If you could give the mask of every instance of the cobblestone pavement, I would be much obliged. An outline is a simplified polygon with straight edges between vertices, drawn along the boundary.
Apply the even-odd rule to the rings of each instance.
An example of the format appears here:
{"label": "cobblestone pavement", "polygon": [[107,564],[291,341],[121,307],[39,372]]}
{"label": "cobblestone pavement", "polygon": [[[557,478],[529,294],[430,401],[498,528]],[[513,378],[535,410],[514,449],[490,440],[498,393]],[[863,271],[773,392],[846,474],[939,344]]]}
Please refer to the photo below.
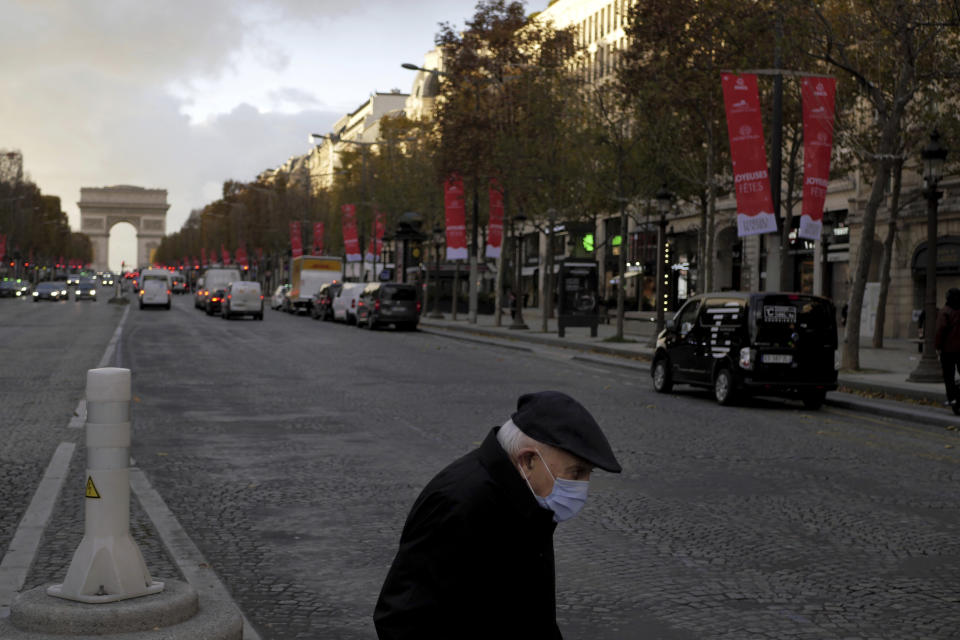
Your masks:
{"label": "cobblestone pavement", "polygon": [[[520,393],[549,387],[570,392],[596,414],[625,469],[622,475],[595,473],[586,509],[556,532],[559,620],[566,638],[864,638],[953,638],[960,623],[960,438],[955,434],[837,410],[807,412],[794,402],[759,400],[734,408],[718,408],[705,394],[681,389],[670,395],[653,394],[647,375],[570,359],[570,353],[538,348],[531,354],[419,333],[368,331],[268,311],[265,321],[223,321],[194,310],[190,298],[177,298],[172,312],[131,310],[122,342],[122,361],[134,374],[134,457],[264,638],[373,638],[372,609],[410,505],[424,483],[451,460],[476,446],[491,426],[504,422]],[[59,537],[44,541],[46,564],[54,566]],[[146,552],[151,553],[149,523],[143,523]]]}
{"label": "cobblestone pavement", "polygon": [[68,429],[67,425],[84,393],[87,369],[97,366],[122,314],[122,308],[102,302],[77,302],[33,303],[27,299],[0,299],[0,441],[0,558],[6,551],[18,524],[59,442],[82,442],[82,429]]}

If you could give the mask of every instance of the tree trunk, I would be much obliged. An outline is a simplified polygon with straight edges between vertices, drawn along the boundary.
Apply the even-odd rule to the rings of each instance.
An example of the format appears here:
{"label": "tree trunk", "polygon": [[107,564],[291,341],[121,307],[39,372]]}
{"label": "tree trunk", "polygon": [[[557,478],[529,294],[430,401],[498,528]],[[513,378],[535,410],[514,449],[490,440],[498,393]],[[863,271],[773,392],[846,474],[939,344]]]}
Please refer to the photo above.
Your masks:
{"label": "tree trunk", "polygon": [[793,214],[795,202],[795,185],[797,170],[797,158],[799,151],[801,139],[799,130],[795,128],[791,139],[789,159],[787,169],[786,191],[785,205],[782,209],[783,213],[783,226],[781,238],[780,259],[780,280],[779,287],[781,291],[791,291],[796,288],[793,276],[793,271],[790,267],[790,235],[793,225]]}
{"label": "tree trunk", "polygon": [[891,278],[890,274],[892,263],[892,253],[897,229],[899,212],[903,165],[904,161],[900,157],[893,166],[893,185],[887,235],[884,241],[883,261],[881,267],[881,286],[878,301],[878,307],[875,322],[873,341],[873,348],[883,348],[883,341],[885,321],[885,312]]}
{"label": "tree trunk", "polygon": [[706,125],[707,143],[706,168],[707,189],[706,198],[706,215],[702,228],[705,234],[704,249],[701,259],[704,263],[704,270],[705,282],[701,285],[703,292],[714,291],[716,282],[714,257],[715,251],[716,177],[714,146],[716,142],[712,125]]}
{"label": "tree trunk", "polygon": [[698,242],[699,268],[699,274],[698,293],[708,292],[711,291],[709,267],[710,263],[708,249],[709,228],[708,221],[709,195],[705,192],[702,195],[700,203],[700,237]]}
{"label": "tree trunk", "polygon": [[[847,323],[842,350],[842,368],[848,370],[859,370],[860,323],[862,314],[862,304],[870,266],[877,213],[884,196],[884,183],[883,176],[888,175],[890,170],[890,160],[882,159],[875,162],[875,180],[864,212],[853,282],[849,295]],[[892,144],[884,144],[880,155],[888,157],[885,152],[893,151],[896,147]],[[893,138],[893,134],[886,134],[884,139]]]}
{"label": "tree trunk", "polygon": [[548,221],[546,248],[546,255],[544,260],[543,289],[541,293],[541,331],[545,333],[548,331],[548,320],[552,313],[552,306],[553,288],[552,284],[553,274],[553,227],[556,225],[552,216]]}
{"label": "tree trunk", "polygon": [[502,324],[501,319],[503,299],[503,294],[504,276],[503,272],[504,262],[503,256],[504,254],[505,244],[501,239],[501,257],[496,259],[496,270],[497,268],[495,291],[495,308],[494,312],[495,318],[495,326],[500,327]]}
{"label": "tree trunk", "polygon": [[618,273],[619,271],[617,297],[617,311],[616,340],[623,341],[625,305],[626,271],[626,253],[627,244],[626,240],[627,220],[626,202],[622,198],[620,204],[621,208],[620,215],[620,234],[621,240]]}

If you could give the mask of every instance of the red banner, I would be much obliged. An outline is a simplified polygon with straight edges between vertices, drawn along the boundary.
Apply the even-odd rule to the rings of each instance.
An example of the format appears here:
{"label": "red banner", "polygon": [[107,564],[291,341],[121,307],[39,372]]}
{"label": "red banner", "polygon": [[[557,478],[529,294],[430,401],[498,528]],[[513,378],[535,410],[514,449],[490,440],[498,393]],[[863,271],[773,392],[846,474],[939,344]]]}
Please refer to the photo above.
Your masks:
{"label": "red banner", "polygon": [[503,193],[497,180],[494,178],[489,181],[489,216],[487,238],[487,244],[485,254],[486,258],[499,258],[501,254],[501,249],[503,233],[503,218],[504,214]]}
{"label": "red banner", "polygon": [[807,77],[802,80],[802,99],[804,142],[804,175],[802,209],[798,236],[815,241],[821,238],[823,212],[828,184],[834,127],[835,79],[822,77]]}
{"label": "red banner", "polygon": [[464,260],[468,258],[465,224],[465,199],[463,182],[459,175],[453,173],[445,182],[444,191],[446,226],[446,260]]}
{"label": "red banner", "polygon": [[200,265],[202,266],[206,264],[207,264],[207,255],[205,247],[201,247],[201,254]]}
{"label": "red banner", "polygon": [[362,258],[358,237],[356,218],[356,208],[354,204],[345,204],[341,206],[342,216],[342,227],[345,253],[347,262],[359,262]]}
{"label": "red banner", "polygon": [[739,75],[726,73],[722,75],[722,81],[736,194],[738,237],[774,232],[777,232],[777,222],[773,206],[764,142],[756,74]]}
{"label": "red banner", "polygon": [[325,231],[323,222],[316,222],[313,226],[313,255],[323,255],[324,251],[324,233]]}
{"label": "red banner", "polygon": [[235,250],[235,260],[237,264],[243,267],[248,267],[248,258],[247,253],[245,247],[241,246]]}
{"label": "red banner", "polygon": [[230,257],[230,253],[226,250],[224,245],[221,243],[221,250],[222,264],[225,266],[229,264],[231,260]]}
{"label": "red banner", "polygon": [[258,262],[262,262],[263,260],[263,256],[264,256],[262,247],[257,247],[256,252]]}
{"label": "red banner", "polygon": [[[4,260],[6,257],[6,234],[0,234],[0,260]],[[62,258],[61,261],[62,263]]]}
{"label": "red banner", "polygon": [[292,257],[299,257],[303,255],[303,251],[301,231],[301,227],[300,222],[290,222],[290,235],[291,253]]}

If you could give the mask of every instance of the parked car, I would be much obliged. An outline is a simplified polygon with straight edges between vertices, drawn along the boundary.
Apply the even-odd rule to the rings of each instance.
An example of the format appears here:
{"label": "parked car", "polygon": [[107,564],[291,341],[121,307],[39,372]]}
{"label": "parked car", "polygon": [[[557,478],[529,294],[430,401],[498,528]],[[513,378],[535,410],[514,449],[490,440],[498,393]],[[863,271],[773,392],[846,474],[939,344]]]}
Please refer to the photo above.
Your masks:
{"label": "parked car", "polygon": [[352,324],[356,322],[356,315],[358,299],[363,290],[365,283],[343,283],[341,289],[333,299],[332,305],[333,313],[333,319]]}
{"label": "parked car", "polygon": [[211,294],[205,299],[205,310],[207,315],[212,315],[216,313],[220,313],[225,295],[225,289],[218,289],[209,293]]}
{"label": "parked car", "polygon": [[225,299],[221,300],[221,314],[224,319],[229,319],[235,316],[250,315],[259,320],[263,320],[263,297],[259,282],[253,281],[236,281],[227,286],[224,292]]}
{"label": "parked car", "polygon": [[278,310],[282,308],[285,300],[286,293],[291,289],[291,285],[287,284],[284,284],[277,287],[271,297],[270,303],[271,309]]}
{"label": "parked car", "polygon": [[65,282],[44,282],[37,285],[32,294],[34,301],[47,300],[55,301],[68,299],[69,290]]}
{"label": "parked car", "polygon": [[338,293],[342,287],[342,282],[333,282],[331,283],[325,283],[315,295],[311,303],[310,308],[311,315],[314,319],[333,320],[333,312],[332,303],[334,298]]}
{"label": "parked car", "polygon": [[97,281],[92,278],[81,278],[75,291],[75,301],[80,301],[81,299],[96,300],[97,290]]}
{"label": "parked car", "polygon": [[418,324],[421,305],[417,298],[417,290],[414,284],[388,283],[374,282],[365,286],[357,302],[356,323],[358,327],[365,326],[372,331],[379,325],[393,324],[398,330],[415,330]]}
{"label": "parked car", "polygon": [[682,383],[711,388],[718,403],[725,405],[733,403],[741,395],[776,395],[800,398],[808,409],[817,409],[823,404],[826,393],[837,388],[838,344],[835,307],[829,299],[810,295],[791,293],[754,293],[725,292],[697,295],[688,300],[659,335],[651,367],[654,390],[668,393],[674,384]]}
{"label": "parked car", "polygon": [[147,306],[160,306],[168,310],[171,308],[171,277],[170,272],[162,269],[144,269],[140,275],[141,282],[139,290],[139,305],[142,310]]}

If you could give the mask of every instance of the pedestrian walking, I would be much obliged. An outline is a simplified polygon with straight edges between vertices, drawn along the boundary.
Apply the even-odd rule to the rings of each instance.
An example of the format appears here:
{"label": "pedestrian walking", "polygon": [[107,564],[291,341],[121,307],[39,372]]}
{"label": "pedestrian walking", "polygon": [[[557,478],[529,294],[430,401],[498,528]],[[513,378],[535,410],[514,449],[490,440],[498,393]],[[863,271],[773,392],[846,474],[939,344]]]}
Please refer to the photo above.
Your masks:
{"label": "pedestrian walking", "polygon": [[494,427],[479,447],[448,466],[429,482],[415,502],[402,531],[398,551],[385,580],[373,615],[379,639],[550,639],[562,638],[556,622],[553,534],[557,524],[575,516],[586,502],[589,479],[595,467],[617,474],[622,470],[597,422],[581,404],[562,392],[546,391],[520,396],[515,413],[500,427]]}
{"label": "pedestrian walking", "polygon": [[960,415],[960,398],[955,380],[955,373],[960,365],[960,289],[952,288],[947,291],[946,303],[937,316],[936,332],[934,337],[935,347],[939,354],[946,393],[947,401],[955,414]]}

